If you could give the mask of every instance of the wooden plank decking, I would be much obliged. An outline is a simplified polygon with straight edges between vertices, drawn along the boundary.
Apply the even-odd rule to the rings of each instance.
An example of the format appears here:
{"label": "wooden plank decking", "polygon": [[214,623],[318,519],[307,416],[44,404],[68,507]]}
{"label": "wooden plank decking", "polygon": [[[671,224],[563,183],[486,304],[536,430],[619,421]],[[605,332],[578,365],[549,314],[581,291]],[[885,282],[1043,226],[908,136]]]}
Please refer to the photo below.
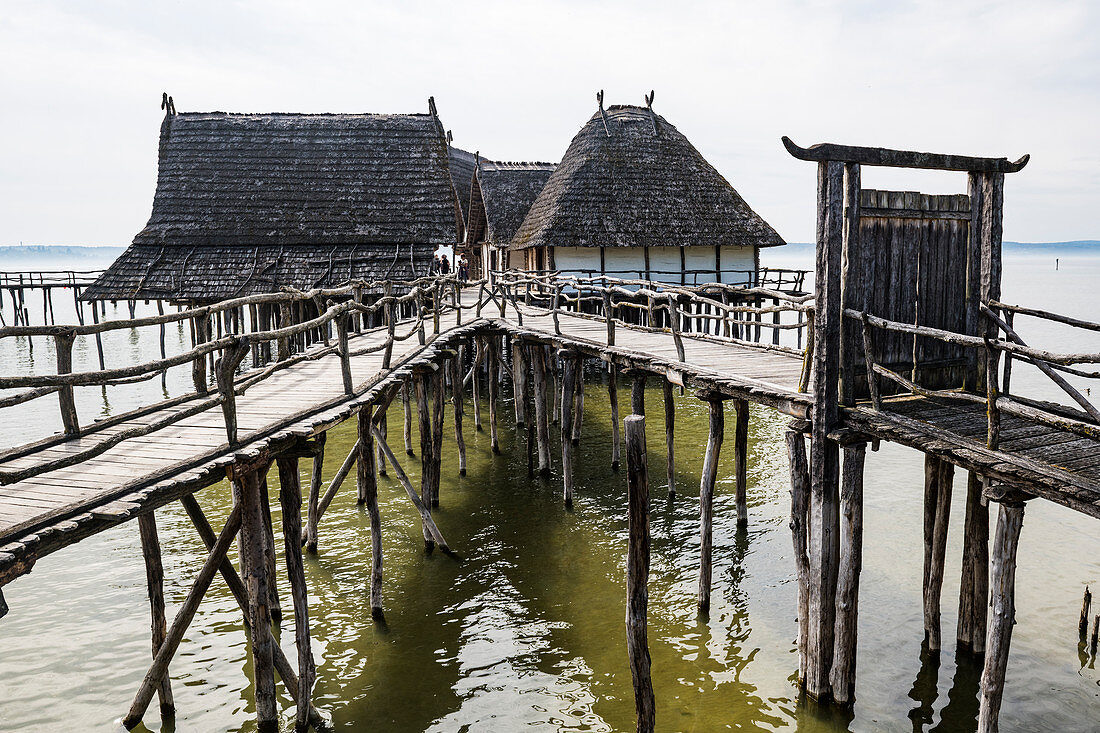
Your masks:
{"label": "wooden plank decking", "polygon": [[[684,333],[685,362],[680,362],[670,333],[618,324],[615,347],[607,347],[605,323],[592,318],[561,313],[558,334],[547,311],[523,305],[524,320],[521,326],[511,306],[503,319],[490,307],[479,320],[468,310],[461,327],[451,312],[442,317],[440,336],[421,347],[415,337],[395,344],[392,369],[383,374],[381,352],[351,358],[357,391],[350,396],[343,393],[339,356],[331,355],[294,365],[260,382],[236,399],[241,445],[231,451],[227,443],[221,410],[214,408],[140,438],[130,439],[80,464],[0,487],[0,568],[33,547],[36,557],[220,480],[228,463],[280,440],[312,436],[348,418],[360,406],[375,399],[384,386],[406,376],[411,365],[438,359],[437,350],[465,339],[473,330],[494,329],[579,350],[595,356],[656,372],[691,387],[738,396],[805,418],[811,398],[797,389],[802,369],[801,357]],[[920,398],[893,398],[879,414],[864,405],[844,412],[845,423],[864,433],[924,450],[1008,482],[1035,486],[1038,495],[1100,517],[1100,453],[1097,442],[1011,417],[1004,420],[1001,451],[984,448],[985,417],[981,407]],[[146,423],[166,414],[157,412],[2,463],[4,469],[24,468],[78,451],[135,424]],[[352,351],[383,341],[384,328],[351,338]],[[187,403],[165,409],[185,410]]]}

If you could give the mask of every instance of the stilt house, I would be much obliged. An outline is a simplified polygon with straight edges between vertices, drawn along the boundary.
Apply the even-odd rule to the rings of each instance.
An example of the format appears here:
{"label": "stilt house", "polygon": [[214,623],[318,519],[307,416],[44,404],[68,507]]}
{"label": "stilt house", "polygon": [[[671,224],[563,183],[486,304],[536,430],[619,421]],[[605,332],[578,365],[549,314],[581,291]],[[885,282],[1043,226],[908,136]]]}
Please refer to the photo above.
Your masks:
{"label": "stilt house", "polygon": [[[469,225],[470,192],[476,164],[476,155],[449,144],[449,165],[452,179],[459,205],[462,222],[462,230],[459,242],[465,241],[464,234]],[[451,134],[448,130],[448,142],[451,138]]]}
{"label": "stilt house", "polygon": [[471,189],[466,245],[471,261],[471,277],[492,277],[493,272],[507,268],[510,242],[556,166],[550,163],[538,162],[493,162],[478,158]]}
{"label": "stilt house", "polygon": [[151,218],[126,250],[84,294],[85,299],[153,299],[200,304],[290,286],[301,289],[335,286],[353,279],[408,279],[428,274],[435,247],[458,243],[463,221],[450,171],[448,144],[431,99],[428,114],[297,114],[177,113],[167,94],[159,148],[159,171]]}
{"label": "stilt house", "polygon": [[683,134],[652,109],[652,96],[647,97],[647,106],[614,106],[604,109],[600,92],[600,108],[574,138],[560,163],[549,177],[511,242],[511,266],[532,271],[556,271],[577,276],[606,275],[694,284],[707,282],[748,283],[758,268],[760,248],[785,244],[775,230],[750,208],[728,181],[696,150]]}

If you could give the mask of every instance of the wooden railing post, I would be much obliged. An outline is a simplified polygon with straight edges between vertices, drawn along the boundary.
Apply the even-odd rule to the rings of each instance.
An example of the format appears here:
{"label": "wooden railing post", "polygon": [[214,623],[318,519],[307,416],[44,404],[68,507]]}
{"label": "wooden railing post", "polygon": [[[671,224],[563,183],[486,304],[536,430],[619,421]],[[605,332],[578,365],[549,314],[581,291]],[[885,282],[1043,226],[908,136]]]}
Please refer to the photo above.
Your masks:
{"label": "wooden railing post", "polygon": [[425,328],[423,320],[424,314],[423,295],[423,291],[421,287],[417,286],[415,301],[417,310],[418,334],[418,341],[421,346],[426,344]]}
{"label": "wooden railing post", "polygon": [[562,288],[560,284],[555,284],[554,286],[552,302],[552,315],[555,334],[561,335],[561,332],[559,316],[559,311],[560,297]]}
{"label": "wooden railing post", "polygon": [[[291,351],[290,336],[283,336],[278,338],[277,345],[277,357],[278,361],[283,361],[289,358]],[[279,302],[279,311],[280,317],[279,328],[285,328],[290,326],[292,320],[290,303],[286,301]]]}
{"label": "wooden railing post", "polygon": [[336,317],[337,335],[339,353],[341,362],[341,371],[344,391],[346,395],[354,393],[354,387],[351,369],[349,346],[349,320],[351,316],[348,314],[342,314]]}
{"label": "wooden railing post", "polygon": [[234,340],[233,344],[226,348],[221,357],[216,361],[215,370],[218,389],[222,396],[222,408],[228,442],[231,446],[238,444],[237,418],[235,406],[234,375],[237,368],[249,350],[249,339],[246,335]]}
{"label": "wooden railing post", "polygon": [[607,346],[615,346],[615,324],[612,307],[612,296],[609,289],[605,289],[603,293],[604,307],[604,314],[607,332]]}
{"label": "wooden railing post", "polygon": [[395,332],[397,317],[396,308],[396,304],[391,295],[386,297],[387,299],[383,306],[383,312],[386,313],[387,329],[387,338],[383,358],[382,368],[385,370],[390,368],[392,359],[392,355],[395,339]]}
{"label": "wooden railing post", "polygon": [[[64,385],[59,387],[58,391],[61,415],[65,435],[79,435],[79,422],[75,405],[74,388],[70,385]],[[54,336],[56,352],[57,375],[69,374],[72,370],[72,349],[76,334],[67,330]]]}
{"label": "wooden railing post", "polygon": [[433,335],[438,335],[440,331],[441,288],[441,282],[437,279],[433,286],[433,297],[432,301],[433,319]]}
{"label": "wooden railing post", "polygon": [[676,349],[679,362],[687,361],[683,341],[680,332],[680,317],[678,308],[676,295],[671,294],[667,296],[668,309],[670,320],[670,328]]}
{"label": "wooden railing post", "polygon": [[451,291],[453,305],[455,309],[456,325],[462,325],[462,312],[459,283],[456,279],[452,284]]}
{"label": "wooden railing post", "polygon": [[[195,356],[192,366],[192,379],[196,392],[201,395],[207,394],[209,390],[206,377],[206,354]],[[193,345],[197,347],[209,340],[209,317],[207,313],[193,318]]]}
{"label": "wooden railing post", "polygon": [[[357,311],[355,317],[355,332],[360,335],[363,330],[365,315],[362,311]],[[353,299],[356,304],[363,305],[363,289],[362,285],[356,285],[353,289]],[[389,294],[391,287],[391,283],[387,281],[383,285],[385,295]]]}

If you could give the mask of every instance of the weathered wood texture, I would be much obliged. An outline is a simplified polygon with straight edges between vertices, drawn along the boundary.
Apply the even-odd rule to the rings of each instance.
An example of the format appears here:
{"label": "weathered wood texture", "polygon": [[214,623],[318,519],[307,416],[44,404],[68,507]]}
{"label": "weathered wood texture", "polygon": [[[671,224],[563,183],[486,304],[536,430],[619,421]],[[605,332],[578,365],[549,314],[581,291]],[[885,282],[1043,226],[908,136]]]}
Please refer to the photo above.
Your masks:
{"label": "weathered wood texture", "polygon": [[833,699],[842,706],[853,703],[856,672],[859,582],[862,565],[863,501],[863,484],[866,443],[855,443],[844,447],[841,490],[841,552],[836,595],[836,624],[833,659],[830,677]]}
{"label": "weathered wood texture", "polygon": [[[138,523],[143,556],[146,570],[147,588],[151,613],[151,631],[152,653],[154,659],[164,643],[167,627],[163,589],[164,577],[161,549],[154,512],[149,512],[139,516]],[[161,714],[163,718],[172,718],[175,709],[170,677],[166,672],[158,689]]]}
{"label": "weathered wood texture", "polygon": [[301,496],[300,477],[297,458],[280,456],[277,460],[280,485],[280,499],[285,558],[294,612],[295,626],[295,641],[298,653],[298,696],[296,700],[296,731],[304,733],[309,725],[310,698],[315,676],[315,669],[312,655],[309,623],[308,596],[300,538],[301,530]]}
{"label": "weathered wood texture", "polygon": [[697,599],[699,611],[704,614],[709,613],[710,605],[712,570],[712,546],[713,498],[717,477],[719,456],[724,436],[724,421],[723,402],[718,399],[711,399],[709,403],[709,428],[700,483],[700,561]]}
{"label": "weathered wood texture", "polygon": [[649,503],[649,487],[644,416],[630,415],[624,421],[628,469],[628,513],[627,602],[626,621],[628,654],[630,661],[639,733],[652,733],[655,723],[655,699],[651,676],[651,660],[648,645],[647,621],[648,603],[648,581],[650,566]]}
{"label": "weathered wood texture", "polygon": [[1008,663],[1009,648],[1015,617],[1015,576],[1017,551],[1024,513],[1024,504],[1000,504],[992,555],[991,590],[991,615],[986,647],[985,662],[981,678],[978,729],[979,733],[996,733],[999,729],[998,721]]}
{"label": "weathered wood texture", "polygon": [[940,619],[941,597],[951,503],[954,466],[930,454],[925,455],[924,536],[923,614],[926,643],[931,651],[939,651],[941,647],[941,624]]}
{"label": "weathered wood texture", "polygon": [[798,627],[799,683],[804,684],[806,674],[809,612],[809,582],[810,567],[808,555],[808,541],[809,501],[811,485],[805,447],[805,439],[802,433],[795,430],[788,430],[785,435],[788,453],[791,488],[791,513],[789,525],[792,536],[798,591],[797,613]]}

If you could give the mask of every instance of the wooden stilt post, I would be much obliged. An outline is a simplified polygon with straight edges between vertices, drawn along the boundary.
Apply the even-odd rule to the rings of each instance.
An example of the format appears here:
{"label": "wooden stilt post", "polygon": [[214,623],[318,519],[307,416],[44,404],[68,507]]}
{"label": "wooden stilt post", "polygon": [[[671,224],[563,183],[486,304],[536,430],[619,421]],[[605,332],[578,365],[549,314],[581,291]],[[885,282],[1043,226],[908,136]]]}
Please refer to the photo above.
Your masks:
{"label": "wooden stilt post", "polygon": [[673,499],[676,493],[675,482],[674,438],[675,428],[675,404],[672,383],[666,379],[662,382],[663,390],[666,444],[667,494],[669,499]]}
{"label": "wooden stilt post", "polygon": [[466,447],[463,432],[463,419],[464,411],[462,367],[462,361],[461,352],[450,360],[452,387],[452,398],[454,418],[455,434],[458,456],[459,476],[466,476],[467,466]]}
{"label": "wooden stilt post", "polygon": [[496,336],[488,336],[483,340],[487,350],[486,359],[488,374],[490,440],[492,453],[496,454],[500,453],[497,422],[501,372],[500,365],[500,339]]}
{"label": "wooden stilt post", "polygon": [[486,355],[486,351],[483,337],[478,336],[474,338],[474,358],[471,370],[471,379],[472,383],[471,387],[474,418],[475,430],[482,431],[481,404],[481,398],[479,372],[479,368],[482,364]]}
{"label": "wooden stilt post", "polygon": [[735,401],[736,414],[735,437],[734,445],[736,478],[735,496],[737,511],[737,522],[739,526],[746,526],[748,522],[747,503],[748,430],[749,424],[749,404],[747,400],[739,399]]}
{"label": "wooden stilt post", "polygon": [[[249,608],[247,594],[244,584],[233,565],[223,552],[218,570],[223,577],[243,614],[246,628],[249,623]],[[194,495],[184,495],[180,500],[208,551],[212,553],[217,543],[217,539]],[[298,699],[299,683],[297,676],[279,645],[273,646],[275,668],[292,698]],[[309,713],[311,725],[319,730],[325,721],[311,704]],[[229,539],[230,543],[239,528],[239,509],[235,509],[237,516],[237,523]]]}
{"label": "wooden stilt post", "polygon": [[611,467],[613,471],[618,471],[620,463],[620,441],[618,390],[618,368],[612,361],[608,365],[609,380],[608,378],[608,388],[612,436],[612,444]]}
{"label": "wooden stilt post", "polygon": [[954,466],[928,453],[925,460],[924,581],[923,595],[925,636],[930,651],[939,651],[941,647],[940,601],[943,578]]}
{"label": "wooden stilt post", "polygon": [[404,443],[406,454],[410,456],[414,454],[413,448],[411,424],[412,426],[411,412],[410,389],[408,380],[403,380],[401,386],[401,396],[403,408],[403,431]]}
{"label": "wooden stilt post", "polygon": [[710,608],[712,565],[712,525],[713,497],[717,476],[719,455],[724,436],[724,416],[722,400],[719,396],[713,395],[708,398],[709,408],[709,430],[700,485],[700,561],[698,591],[698,605],[700,613],[708,615]]}
{"label": "wooden stilt post", "polygon": [[573,427],[571,439],[574,446],[579,445],[582,429],[584,406],[584,361],[583,354],[577,354],[574,375],[574,389],[572,395]]}
{"label": "wooden stilt post", "polygon": [[250,631],[253,666],[255,701],[258,729],[262,731],[276,731],[278,724],[274,680],[271,622],[268,585],[269,581],[264,552],[266,542],[262,503],[260,478],[255,466],[234,466],[232,472],[241,512],[240,549],[243,573],[249,600]]}
{"label": "wooden stilt post", "polygon": [[538,344],[532,344],[529,352],[532,358],[534,381],[534,400],[539,473],[543,476],[548,476],[550,472],[550,454],[549,421],[547,413],[547,390],[546,359],[544,347]]}
{"label": "wooden stilt post", "polygon": [[630,661],[639,733],[652,733],[655,722],[655,702],[651,676],[651,661],[648,646],[647,622],[648,600],[648,581],[650,565],[649,506],[649,490],[645,433],[645,417],[632,414],[624,420],[627,450],[628,474],[628,528],[629,536],[627,566],[627,602],[626,621],[628,654]]}
{"label": "wooden stilt post", "polygon": [[372,405],[367,405],[359,410],[357,417],[358,449],[357,476],[358,494],[364,497],[370,520],[371,544],[371,561],[370,594],[372,619],[383,620],[382,594],[383,566],[381,524],[375,468],[375,449],[372,422],[377,426],[378,414],[372,414]]}
{"label": "wooden stilt post", "polygon": [[387,443],[375,428],[374,433],[375,439],[383,449],[398,480],[405,489],[411,501],[421,516],[425,531],[431,538],[426,540],[426,546],[429,551],[434,548],[434,544],[438,543],[444,553],[453,555],[445,540],[432,519],[429,508],[417,495],[415,489],[407,475],[398,463]]}
{"label": "wooden stilt post", "polygon": [[[211,549],[191,588],[176,614],[152,665],[143,679],[131,707],[121,723],[125,728],[132,729],[140,722],[152,699],[159,689],[161,680],[166,673],[170,662],[213,579],[225,559],[226,553],[242,524],[242,512],[239,503],[231,511],[224,527]],[[270,636],[270,630],[265,624],[264,631]],[[266,603],[266,592],[262,596]]]}
{"label": "wooden stilt post", "polygon": [[527,377],[526,348],[521,340],[514,337],[512,341],[512,364],[514,404],[515,416],[517,428],[525,427],[527,420]]}
{"label": "wooden stilt post", "polygon": [[268,601],[270,615],[274,623],[279,624],[282,619],[281,603],[279,598],[276,580],[276,569],[275,546],[273,523],[270,504],[269,488],[265,471],[260,477],[259,481],[260,489],[260,499],[265,533],[264,537],[265,541],[263,550],[268,579],[267,586],[269,597]]}
{"label": "wooden stilt post", "polygon": [[[383,405],[379,405],[380,409],[375,412],[372,421],[379,426],[379,429],[384,438],[388,439],[388,412],[389,402]],[[383,453],[380,448],[376,446],[375,454],[376,470],[377,474],[381,476],[386,476],[386,462]]]}
{"label": "wooden stilt post", "polygon": [[[430,371],[422,368],[414,371],[418,416],[418,423],[420,439],[421,481],[420,501],[429,511],[432,504],[432,486],[431,469],[433,464],[432,451],[433,444],[431,426],[431,412],[429,400],[432,391],[431,386],[432,377]],[[422,529],[426,550],[430,552],[434,547],[434,542],[425,523]]]}
{"label": "wooden stilt post", "polygon": [[318,545],[319,502],[323,468],[325,442],[326,434],[321,432],[316,439],[319,444],[317,453],[313,458],[312,469],[307,508],[306,551],[316,553]]}
{"label": "wooden stilt post", "polygon": [[[208,393],[208,385],[206,375],[206,355],[195,358],[192,364],[192,379],[196,393],[204,395]],[[203,315],[193,318],[193,346],[197,347],[209,340],[209,316]]]}
{"label": "wooden stilt post", "polygon": [[[138,516],[138,522],[147,579],[147,588],[151,613],[151,629],[152,653],[154,660],[164,642],[167,631],[163,590],[164,577],[160,545],[154,513],[148,512]],[[162,719],[169,720],[174,717],[175,709],[170,678],[166,671],[161,680],[158,690]]]}
{"label": "wooden stilt post", "polygon": [[295,626],[295,639],[298,655],[298,695],[296,701],[296,732],[303,733],[308,729],[311,694],[315,676],[315,669],[311,648],[308,607],[308,598],[301,544],[298,540],[301,534],[301,493],[298,460],[297,456],[281,456],[277,459],[279,476],[285,558],[294,612]]}
{"label": "wooden stilt post", "polygon": [[563,491],[564,504],[567,508],[571,508],[573,503],[573,460],[574,446],[572,440],[574,413],[574,406],[572,397],[575,387],[577,360],[575,352],[562,350],[557,352],[562,364],[562,385],[563,395],[560,420],[562,459]]}
{"label": "wooden stilt post", "polygon": [[862,563],[863,497],[863,481],[866,444],[859,442],[844,446],[841,493],[841,527],[842,541],[836,600],[837,615],[832,668],[830,678],[834,700],[841,705],[849,705],[854,701],[859,581]]}
{"label": "wooden stilt post", "polygon": [[809,589],[810,567],[808,555],[808,535],[809,505],[811,481],[808,469],[803,432],[791,429],[785,435],[788,451],[791,486],[791,510],[790,527],[792,536],[798,588],[798,622],[799,682],[804,685],[806,674],[809,612]]}
{"label": "wooden stilt post", "polygon": [[1024,503],[1020,501],[1005,501],[1000,506],[992,552],[991,593],[991,615],[986,647],[985,660],[981,679],[978,733],[996,733],[999,729],[998,721],[1008,661],[1010,643],[1015,617],[1015,575],[1017,550],[1024,513]]}
{"label": "wooden stilt post", "polygon": [[982,498],[982,479],[973,472],[969,472],[968,477],[959,608],[957,631],[957,641],[961,648],[974,654],[984,654],[985,644],[988,597],[989,511]]}
{"label": "wooden stilt post", "polygon": [[446,399],[444,381],[446,363],[435,365],[439,368],[433,374],[433,389],[432,434],[432,447],[431,484],[432,495],[431,507],[439,507],[441,475],[441,466],[444,416]]}
{"label": "wooden stilt post", "polygon": [[810,452],[811,497],[808,547],[810,564],[809,613],[805,691],[812,699],[825,700],[830,696],[829,672],[831,668],[836,615],[835,598],[839,550],[839,445],[828,436],[839,424],[840,347],[842,240],[845,167],[841,162],[819,163],[818,210],[818,226],[816,251],[817,297],[814,315],[816,338],[813,354],[812,393],[815,399],[811,408],[812,438]]}
{"label": "wooden stilt post", "polygon": [[631,402],[632,414],[641,415],[645,415],[645,391],[647,376],[645,372],[640,370],[631,370],[632,379]]}

